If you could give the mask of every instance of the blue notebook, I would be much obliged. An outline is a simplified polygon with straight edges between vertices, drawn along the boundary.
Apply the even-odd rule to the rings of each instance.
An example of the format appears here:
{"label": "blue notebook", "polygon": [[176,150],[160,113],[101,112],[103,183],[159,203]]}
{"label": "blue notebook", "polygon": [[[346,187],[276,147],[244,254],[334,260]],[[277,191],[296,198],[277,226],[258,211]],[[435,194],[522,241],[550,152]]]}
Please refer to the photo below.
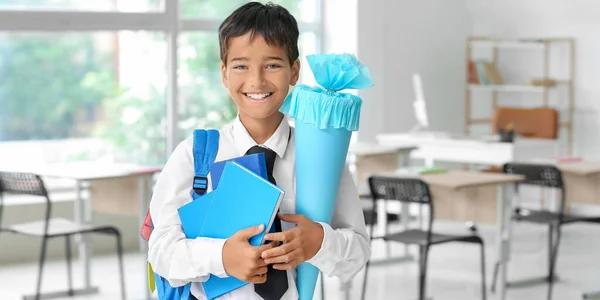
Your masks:
{"label": "blue notebook", "polygon": [[227,161],[234,161],[245,167],[263,178],[268,179],[265,160],[264,153],[256,153],[254,154],[247,155],[213,163],[210,168],[210,173],[212,188],[217,189],[223,170]]}
{"label": "blue notebook", "polygon": [[186,238],[190,239],[194,239],[201,236],[202,225],[203,225],[212,204],[213,198],[215,194],[215,190],[199,197],[193,201],[183,206],[178,209],[179,214],[182,228],[185,234]]}
{"label": "blue notebook", "polygon": [[[230,161],[226,163],[220,178],[219,188],[179,208],[179,216],[181,220],[183,229],[187,238],[204,237],[226,239],[242,229],[262,224],[267,228],[271,226],[284,195],[284,191],[238,163]],[[208,299],[213,299],[221,296],[248,283],[233,277],[221,278],[211,275],[208,281],[202,283]],[[249,239],[249,243],[254,246],[262,245],[266,230],[261,233]]]}

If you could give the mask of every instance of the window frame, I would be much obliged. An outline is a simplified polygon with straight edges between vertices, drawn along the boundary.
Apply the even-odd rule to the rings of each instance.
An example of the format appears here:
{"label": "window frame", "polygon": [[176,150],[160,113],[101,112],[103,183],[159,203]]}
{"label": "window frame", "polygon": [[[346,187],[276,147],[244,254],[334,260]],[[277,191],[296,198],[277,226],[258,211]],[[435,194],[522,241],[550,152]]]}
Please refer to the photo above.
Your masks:
{"label": "window frame", "polygon": [[[0,9],[0,33],[31,32],[84,32],[137,30],[144,31],[159,31],[165,33],[168,49],[166,59],[167,79],[165,104],[166,114],[166,158],[170,155],[179,142],[177,125],[179,120],[178,111],[178,97],[179,93],[177,72],[178,68],[178,44],[179,36],[186,32],[200,32],[207,31],[216,32],[222,20],[211,18],[182,18],[180,11],[180,0],[162,0],[161,5],[162,11],[133,13],[129,12],[114,12],[50,10],[14,10]],[[317,54],[324,48],[324,0],[316,0],[318,20],[314,22],[297,22],[301,32],[313,32],[317,38],[316,45]]]}

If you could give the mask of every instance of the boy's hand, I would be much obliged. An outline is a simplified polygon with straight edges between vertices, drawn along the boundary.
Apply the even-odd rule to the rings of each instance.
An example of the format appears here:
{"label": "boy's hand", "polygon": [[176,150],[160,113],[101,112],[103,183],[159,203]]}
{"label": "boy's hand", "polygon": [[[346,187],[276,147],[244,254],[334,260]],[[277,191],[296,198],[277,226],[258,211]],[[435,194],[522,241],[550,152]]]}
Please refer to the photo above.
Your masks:
{"label": "boy's hand", "polygon": [[284,270],[288,270],[294,268],[301,263],[314,257],[319,250],[323,241],[324,235],[324,231],[320,224],[312,221],[303,215],[295,214],[279,214],[280,220],[297,224],[297,226],[284,232],[273,233],[265,235],[265,240],[277,242],[284,242],[284,244],[275,248],[266,250],[262,253],[262,257],[267,264],[273,264],[273,269]]}
{"label": "boy's hand", "polygon": [[261,257],[261,253],[274,247],[274,242],[257,247],[250,245],[248,241],[251,237],[261,233],[264,229],[263,224],[238,231],[237,233],[226,240],[223,249],[223,263],[226,273],[243,281],[255,284],[258,284],[266,282],[267,265]]}

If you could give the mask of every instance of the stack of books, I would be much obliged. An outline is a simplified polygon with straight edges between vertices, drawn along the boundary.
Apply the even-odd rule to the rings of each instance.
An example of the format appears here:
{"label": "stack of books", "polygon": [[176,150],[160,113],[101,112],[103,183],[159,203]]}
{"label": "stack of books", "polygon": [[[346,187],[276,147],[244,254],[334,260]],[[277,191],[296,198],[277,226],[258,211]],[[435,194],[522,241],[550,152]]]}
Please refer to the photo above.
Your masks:
{"label": "stack of books", "polygon": [[[230,237],[240,230],[263,224],[265,229],[262,233],[249,239],[249,243],[254,246],[258,246],[264,243],[264,237],[273,222],[285,192],[268,181],[265,160],[262,152],[225,161],[217,162],[212,165],[209,173],[213,189],[212,191],[199,197],[178,209],[179,216],[186,238],[193,239],[199,237],[226,239]],[[202,283],[207,299],[214,299],[248,284],[234,277],[226,277],[222,278],[212,275],[207,281]]]}

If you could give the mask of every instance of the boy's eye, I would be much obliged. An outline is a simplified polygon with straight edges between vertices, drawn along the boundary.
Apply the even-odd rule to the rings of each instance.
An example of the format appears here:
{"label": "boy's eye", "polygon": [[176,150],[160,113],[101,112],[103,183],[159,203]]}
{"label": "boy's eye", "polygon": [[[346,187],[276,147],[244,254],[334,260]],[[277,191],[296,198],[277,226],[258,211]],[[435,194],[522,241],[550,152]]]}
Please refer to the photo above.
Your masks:
{"label": "boy's eye", "polygon": [[267,64],[267,69],[276,69],[281,67],[280,65],[274,64],[269,64],[268,66]]}
{"label": "boy's eye", "polygon": [[247,69],[247,67],[243,65],[235,65],[237,66],[233,66],[233,69],[239,70],[243,70]]}

